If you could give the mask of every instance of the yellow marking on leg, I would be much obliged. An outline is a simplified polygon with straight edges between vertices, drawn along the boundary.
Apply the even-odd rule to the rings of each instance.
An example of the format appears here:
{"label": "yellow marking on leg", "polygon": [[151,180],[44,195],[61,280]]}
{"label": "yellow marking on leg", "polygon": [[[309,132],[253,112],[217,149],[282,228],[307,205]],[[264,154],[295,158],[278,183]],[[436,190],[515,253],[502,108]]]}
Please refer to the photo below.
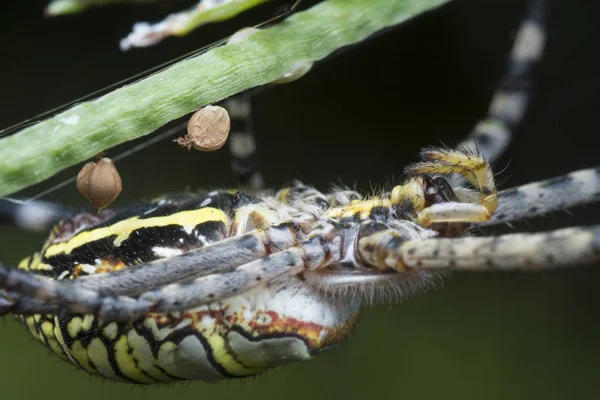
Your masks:
{"label": "yellow marking on leg", "polygon": [[124,241],[135,231],[142,228],[160,227],[172,225],[179,225],[189,234],[196,225],[210,221],[219,221],[227,224],[228,217],[221,209],[206,207],[199,209],[179,212],[171,215],[165,216],[142,219],[138,216],[133,217],[116,223],[111,225],[83,232],[74,236],[67,241],[55,244],[49,246],[44,253],[44,257],[51,257],[61,253],[69,254],[75,249],[85,244],[112,236],[116,236],[113,244],[118,247]]}
{"label": "yellow marking on leg", "polygon": [[371,234],[366,237],[361,237],[358,242],[358,254],[361,260],[372,267],[382,270],[390,269],[401,272],[407,272],[408,270],[404,264],[401,256],[402,252],[400,250],[405,243],[405,239],[399,234],[392,230],[385,230]]}
{"label": "yellow marking on leg", "polygon": [[419,226],[427,227],[434,223],[468,222],[469,223],[484,222],[490,220],[490,215],[488,211],[483,205],[468,203],[449,202],[445,203],[435,204],[426,208],[417,215],[415,221]]}
{"label": "yellow marking on leg", "polygon": [[236,235],[240,235],[256,229],[265,229],[272,225],[281,222],[281,216],[275,211],[259,204],[249,204],[251,205],[242,206],[235,210],[235,215],[232,230]]}
{"label": "yellow marking on leg", "polygon": [[498,197],[491,169],[487,160],[482,157],[451,150],[428,149],[423,151],[420,155],[427,160],[433,160],[415,164],[407,168],[406,172],[412,175],[435,174],[446,174],[457,173],[463,176],[473,185],[478,189],[481,194],[481,204],[487,209],[490,218],[498,206]]}
{"label": "yellow marking on leg", "polygon": [[278,191],[275,196],[276,200],[282,203],[289,203],[290,198],[289,194],[290,190],[290,188],[285,188]]}
{"label": "yellow marking on leg", "polygon": [[367,200],[353,200],[349,205],[345,206],[332,208],[325,213],[327,217],[336,219],[349,218],[356,216],[358,214],[361,219],[365,219],[369,217],[371,210],[376,207],[384,207],[389,208],[392,204],[389,199],[374,198]]}
{"label": "yellow marking on leg", "polygon": [[402,209],[400,211],[411,214],[416,214],[425,208],[425,201],[424,184],[422,178],[411,178],[406,184],[394,186],[390,197],[391,203]]}
{"label": "yellow marking on leg", "polygon": [[270,225],[270,224],[265,216],[260,213],[256,211],[252,211],[248,216],[247,225],[247,230],[249,226],[253,228],[251,229],[267,229]]}

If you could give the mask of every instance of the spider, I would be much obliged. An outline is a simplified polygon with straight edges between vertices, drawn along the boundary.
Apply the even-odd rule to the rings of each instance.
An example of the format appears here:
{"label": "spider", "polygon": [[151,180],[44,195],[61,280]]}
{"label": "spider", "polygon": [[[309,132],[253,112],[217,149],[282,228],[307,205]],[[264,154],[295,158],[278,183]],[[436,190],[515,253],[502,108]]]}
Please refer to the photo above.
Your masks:
{"label": "spider", "polygon": [[[596,170],[587,170],[499,193],[503,208],[496,212],[496,191],[488,161],[501,147],[494,139],[504,137],[500,126],[486,123],[474,135],[483,157],[472,151],[468,142],[462,145],[467,151],[431,148],[421,153],[425,161],[407,168],[408,181],[376,197],[364,199],[356,192],[342,189],[323,194],[309,187],[296,185],[271,196],[254,197],[240,192],[219,192],[163,199],[107,220],[80,217],[58,226],[43,253],[45,260],[34,257],[24,262],[24,268],[41,267],[41,262],[64,267],[53,278],[64,278],[115,269],[104,276],[56,283],[29,275],[4,271],[5,310],[19,314],[50,314],[67,315],[64,329],[88,338],[101,353],[108,339],[111,346],[122,346],[122,328],[152,312],[158,314],[149,329],[155,337],[162,326],[177,327],[184,332],[177,340],[182,354],[204,354],[191,360],[183,356],[172,372],[159,363],[151,371],[131,366],[131,359],[89,363],[81,366],[109,378],[146,383],[178,378],[211,380],[253,374],[269,366],[310,357],[338,343],[352,326],[359,303],[378,294],[392,297],[428,284],[441,269],[511,269],[551,267],[597,261],[597,229],[572,228],[547,234],[511,235],[489,238],[465,237],[469,223],[509,221],[597,199],[590,187],[596,186]],[[240,360],[210,359],[209,350],[223,350],[223,345],[209,343],[222,335],[196,337],[200,345],[190,339],[190,325],[179,311],[199,306],[194,318],[241,318],[240,325],[228,332],[228,344]],[[128,251],[119,252],[120,247],[143,229],[154,229],[147,237],[160,234],[186,243],[185,251],[170,244],[143,248],[149,258],[166,257],[118,271]],[[129,226],[113,239],[113,230],[120,222],[147,215],[147,219],[182,216],[182,212],[199,213],[191,228],[188,220],[171,224],[188,235],[170,233],[156,225]],[[85,234],[100,235],[96,240],[108,239],[114,256],[84,262],[69,255],[92,244]],[[297,318],[297,308],[318,313],[319,331],[298,324],[313,317]],[[457,172],[471,181],[475,191],[452,185],[442,176]],[[46,335],[45,318],[23,317],[33,331]],[[515,123],[511,116],[492,109],[491,120]],[[250,319],[243,319],[244,300],[260,311]],[[175,342],[174,335],[159,345],[158,354]],[[44,338],[50,347],[63,346],[49,335]],[[98,256],[101,247],[78,256]],[[78,263],[76,272],[65,268],[69,262]],[[100,318],[106,320],[102,327],[92,325]],[[143,347],[150,343],[146,337],[138,339]],[[85,363],[74,354],[69,355],[79,364]],[[199,211],[211,209],[208,219]],[[75,316],[90,312],[92,317]],[[218,226],[200,227],[208,222]]]}

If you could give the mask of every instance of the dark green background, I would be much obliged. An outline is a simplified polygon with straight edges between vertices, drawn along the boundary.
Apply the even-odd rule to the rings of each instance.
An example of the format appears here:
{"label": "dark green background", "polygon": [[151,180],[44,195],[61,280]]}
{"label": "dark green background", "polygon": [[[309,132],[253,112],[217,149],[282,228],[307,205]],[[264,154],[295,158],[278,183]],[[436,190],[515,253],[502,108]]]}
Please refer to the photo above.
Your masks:
{"label": "dark green background", "polygon": [[[256,378],[216,384],[193,383],[149,388],[109,383],[91,377],[53,356],[31,338],[24,328],[8,317],[0,327],[0,399],[117,399],[136,398],[269,399],[273,398],[410,399],[558,399],[598,397],[600,342],[600,271],[592,266],[573,270],[531,274],[453,274],[442,287],[398,304],[367,307],[347,344],[312,361],[281,367]],[[456,142],[484,115],[491,92],[499,77],[525,2],[520,0],[459,0],[332,58],[298,82],[264,91],[254,98],[254,122],[264,174],[270,186],[276,187],[296,178],[325,190],[330,183],[355,184],[366,193],[392,181],[425,145]],[[120,54],[117,44],[135,20],[155,20],[179,6],[113,7],[73,17],[45,20],[41,16],[44,1],[3,2],[0,8],[0,127],[7,126],[100,88],[270,17],[277,7],[271,3],[223,25],[205,27],[184,39],[171,39],[156,47]],[[530,112],[506,156],[497,163],[501,188],[598,164],[599,63],[596,55],[600,36],[596,23],[599,7],[593,1],[552,1],[549,45]],[[227,151],[210,154],[184,151],[166,140],[118,163],[125,189],[115,206],[122,206],[143,197],[190,188],[233,186]],[[11,266],[38,247],[44,237],[0,227],[0,258]],[[599,223],[599,208],[592,206],[514,225],[517,230],[535,231],[569,225]],[[72,185],[51,194],[46,199],[87,207]],[[51,182],[27,190],[22,196],[31,195],[76,173],[74,168]],[[485,233],[511,231],[505,226]],[[115,156],[128,145],[108,153]]]}

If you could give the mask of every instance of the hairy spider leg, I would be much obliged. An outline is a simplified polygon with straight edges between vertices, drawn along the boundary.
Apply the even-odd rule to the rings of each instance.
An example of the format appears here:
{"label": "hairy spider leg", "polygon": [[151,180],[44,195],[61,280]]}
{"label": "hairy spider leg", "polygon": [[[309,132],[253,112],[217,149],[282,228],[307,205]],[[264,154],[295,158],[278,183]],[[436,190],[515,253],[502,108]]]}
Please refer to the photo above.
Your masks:
{"label": "hairy spider leg", "polygon": [[[426,271],[433,272],[446,270],[475,271],[539,270],[596,263],[600,262],[600,226],[566,228],[542,233],[528,234],[524,233],[510,234],[493,237],[470,237],[454,239],[442,238],[433,238],[420,241],[408,240],[398,231],[381,223],[365,222],[361,227],[357,250],[361,260],[375,268],[383,270],[390,269],[402,272],[413,271]],[[369,235],[361,234],[368,231]]]}
{"label": "hairy spider leg", "polygon": [[[409,272],[417,270],[434,272],[448,269],[466,271],[535,270],[594,263],[600,261],[600,226],[569,228],[534,234],[511,234],[494,237],[449,239],[439,238],[420,240],[408,240],[400,231],[380,222],[368,220],[361,224],[356,251],[360,261],[376,269]],[[241,293],[274,278],[323,267],[341,259],[342,255],[340,244],[331,238],[324,238],[319,232],[297,246],[241,266],[228,273],[208,275],[186,284],[171,284],[159,290],[144,293],[137,299],[123,296],[87,298],[83,303],[58,304],[39,300],[14,302],[11,311],[22,314],[55,313],[64,308],[74,312],[92,312],[111,320],[128,320],[152,312],[176,311],[205,304]]]}
{"label": "hairy spider leg", "polygon": [[342,243],[340,230],[334,225],[324,222],[321,227],[315,230],[313,234],[297,246],[275,253],[241,266],[228,273],[211,275],[199,278],[189,283],[169,285],[157,290],[144,293],[134,300],[130,299],[126,302],[109,298],[103,300],[102,306],[99,310],[99,315],[103,318],[114,320],[130,320],[136,317],[140,317],[150,312],[170,312],[197,307],[240,294],[279,277],[296,275],[305,270],[310,270],[324,267],[340,260],[343,253]]}
{"label": "hairy spider leg", "polygon": [[[131,320],[152,312],[163,312],[187,309],[210,303],[242,293],[276,278],[297,274],[306,269],[321,268],[341,259],[344,245],[338,226],[323,220],[314,230],[312,234],[298,245],[263,257],[225,272],[202,276],[190,282],[170,284],[158,289],[141,293],[138,298],[80,288],[75,284],[70,288],[62,281],[53,281],[17,271],[7,270],[0,267],[0,283],[6,292],[0,294],[1,312],[27,315],[45,313],[54,314],[64,310],[77,313],[94,313],[107,320],[123,321]],[[153,262],[167,269],[171,268],[170,263],[180,257],[173,257]]]}
{"label": "hairy spider leg", "polygon": [[36,200],[30,201],[24,201],[0,198],[0,224],[10,224],[15,225],[21,229],[36,232],[47,232],[56,222],[73,214],[75,210],[54,203]]}
{"label": "hairy spider leg", "polygon": [[[311,236],[296,247],[301,230],[296,224],[285,223],[271,227],[264,232],[260,229],[201,248],[179,256],[152,262],[123,271],[70,281],[53,281],[22,272],[0,268],[0,285],[4,290],[1,305],[4,312],[26,313],[57,312],[64,307],[77,311],[104,310],[105,315],[119,319],[136,312],[147,312],[160,303],[165,309],[199,301],[207,302],[207,292],[198,288],[214,288],[220,298],[248,289],[253,284],[317,265],[321,267],[340,259],[330,255],[338,253],[323,245],[331,246],[336,238],[342,241],[343,235],[324,236],[324,220],[320,220],[321,225],[312,225]],[[430,251],[433,257],[441,257],[425,269],[434,271],[439,268],[474,269],[497,264],[507,269],[545,268],[595,260],[599,240],[596,228],[577,228],[533,235],[516,234],[490,238],[408,240],[400,231],[380,222],[370,221],[369,216],[376,205],[387,206],[393,204],[391,200],[374,199],[354,202],[345,208],[329,210],[324,216],[335,219],[354,215],[359,212],[366,228],[361,227],[358,244],[358,258],[369,265],[405,271],[424,265],[425,261],[406,261],[418,251]],[[459,169],[464,168],[463,160],[452,151],[442,154],[428,150],[437,167],[447,170],[449,164]],[[487,182],[485,169],[476,157],[469,156],[465,159],[480,167],[470,171],[473,182]],[[593,169],[571,173],[575,177],[554,179],[554,184],[589,180]],[[235,263],[217,260],[216,254],[228,254],[229,250],[234,252]],[[145,291],[145,286],[136,286],[139,281],[147,282],[149,276],[153,281],[150,291]],[[321,242],[321,250],[313,245],[315,237]],[[138,300],[123,295],[136,295],[144,291]],[[179,293],[182,298],[173,297],[173,293]],[[328,232],[336,232],[335,227],[330,227]],[[192,278],[197,279],[191,283],[185,282]],[[219,279],[220,284],[215,284],[214,279]]]}
{"label": "hairy spider leg", "polygon": [[600,260],[600,226],[564,228],[547,232],[531,234],[527,233],[508,234],[494,237],[469,237],[457,239],[447,242],[443,239],[428,240],[421,243],[407,246],[406,252],[411,254],[405,260],[408,265],[414,268],[419,268],[419,264],[424,265],[426,270],[432,271],[447,268],[464,271],[511,270],[538,270],[562,267],[568,267],[596,263]]}
{"label": "hairy spider leg", "polygon": [[257,229],[237,237],[232,237],[183,254],[176,257],[159,259],[151,262],[132,266],[126,269],[105,274],[83,277],[75,280],[55,281],[17,269],[8,269],[0,266],[0,286],[4,291],[4,302],[0,303],[0,313],[21,313],[21,309],[25,310],[40,306],[38,301],[33,301],[30,297],[38,299],[55,311],[61,306],[70,309],[77,309],[80,304],[86,309],[95,305],[100,297],[111,296],[136,295],[165,285],[232,270],[239,266],[273,253],[286,249],[296,244],[299,236],[299,229],[294,223],[283,223],[263,229]]}
{"label": "hairy spider leg", "polygon": [[362,200],[363,198],[359,193],[346,187],[337,188],[327,193],[323,193],[312,187],[304,184],[298,181],[294,181],[292,185],[279,190],[274,196],[279,202],[297,207],[308,208],[307,212],[316,212],[316,210],[324,210],[333,207],[343,207],[347,206],[353,201]]}
{"label": "hairy spider leg", "polygon": [[500,200],[498,209],[489,221],[483,224],[492,225],[543,215],[548,213],[598,201],[600,200],[600,167],[578,170],[562,176],[507,189],[499,193]]}
{"label": "hairy spider leg", "polygon": [[[457,146],[458,149],[474,154],[478,154],[492,162],[499,157],[510,143],[513,133],[522,120],[527,110],[531,97],[532,85],[532,71],[543,55],[546,40],[545,23],[545,16],[546,0],[531,0],[528,12],[520,26],[515,40],[512,49],[504,76],[500,81],[491,101],[486,118],[480,121],[474,128],[468,137]],[[455,184],[461,181],[460,179],[453,182]]]}
{"label": "hairy spider leg", "polygon": [[414,221],[421,226],[427,227],[434,223],[447,222],[481,222],[489,220],[496,209],[498,202],[498,197],[494,182],[493,175],[489,164],[485,158],[475,155],[453,150],[436,148],[430,148],[422,151],[421,156],[425,161],[408,166],[405,171],[409,176],[424,175],[441,175],[456,173],[461,175],[479,191],[479,197],[477,203],[445,202],[425,207],[424,192],[419,183],[413,179],[407,183],[411,187],[401,186],[394,189],[392,193],[392,201],[396,204],[402,204],[404,196],[408,196],[418,212]]}

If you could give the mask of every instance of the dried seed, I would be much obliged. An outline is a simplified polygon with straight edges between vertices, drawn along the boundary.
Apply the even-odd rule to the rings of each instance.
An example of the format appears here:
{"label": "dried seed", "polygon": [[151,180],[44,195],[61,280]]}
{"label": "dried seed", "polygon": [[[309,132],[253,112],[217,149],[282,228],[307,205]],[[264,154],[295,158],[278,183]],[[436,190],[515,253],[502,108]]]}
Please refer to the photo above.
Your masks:
{"label": "dried seed", "polygon": [[95,162],[89,162],[84,165],[80,171],[77,176],[76,185],[77,189],[84,197],[88,198],[87,194],[89,190],[89,182],[91,171],[95,168],[96,164]]}
{"label": "dried seed", "polygon": [[89,200],[94,207],[100,211],[110,205],[120,193],[122,189],[122,184],[120,176],[113,162],[108,158],[101,158],[97,163],[91,162],[84,165],[77,177],[76,187],[81,194]]}
{"label": "dried seed", "polygon": [[176,140],[177,143],[188,149],[193,147],[201,151],[215,151],[221,148],[227,140],[230,129],[230,119],[228,113],[224,108],[217,106],[206,106],[193,114],[188,123],[187,131],[187,135]]}

